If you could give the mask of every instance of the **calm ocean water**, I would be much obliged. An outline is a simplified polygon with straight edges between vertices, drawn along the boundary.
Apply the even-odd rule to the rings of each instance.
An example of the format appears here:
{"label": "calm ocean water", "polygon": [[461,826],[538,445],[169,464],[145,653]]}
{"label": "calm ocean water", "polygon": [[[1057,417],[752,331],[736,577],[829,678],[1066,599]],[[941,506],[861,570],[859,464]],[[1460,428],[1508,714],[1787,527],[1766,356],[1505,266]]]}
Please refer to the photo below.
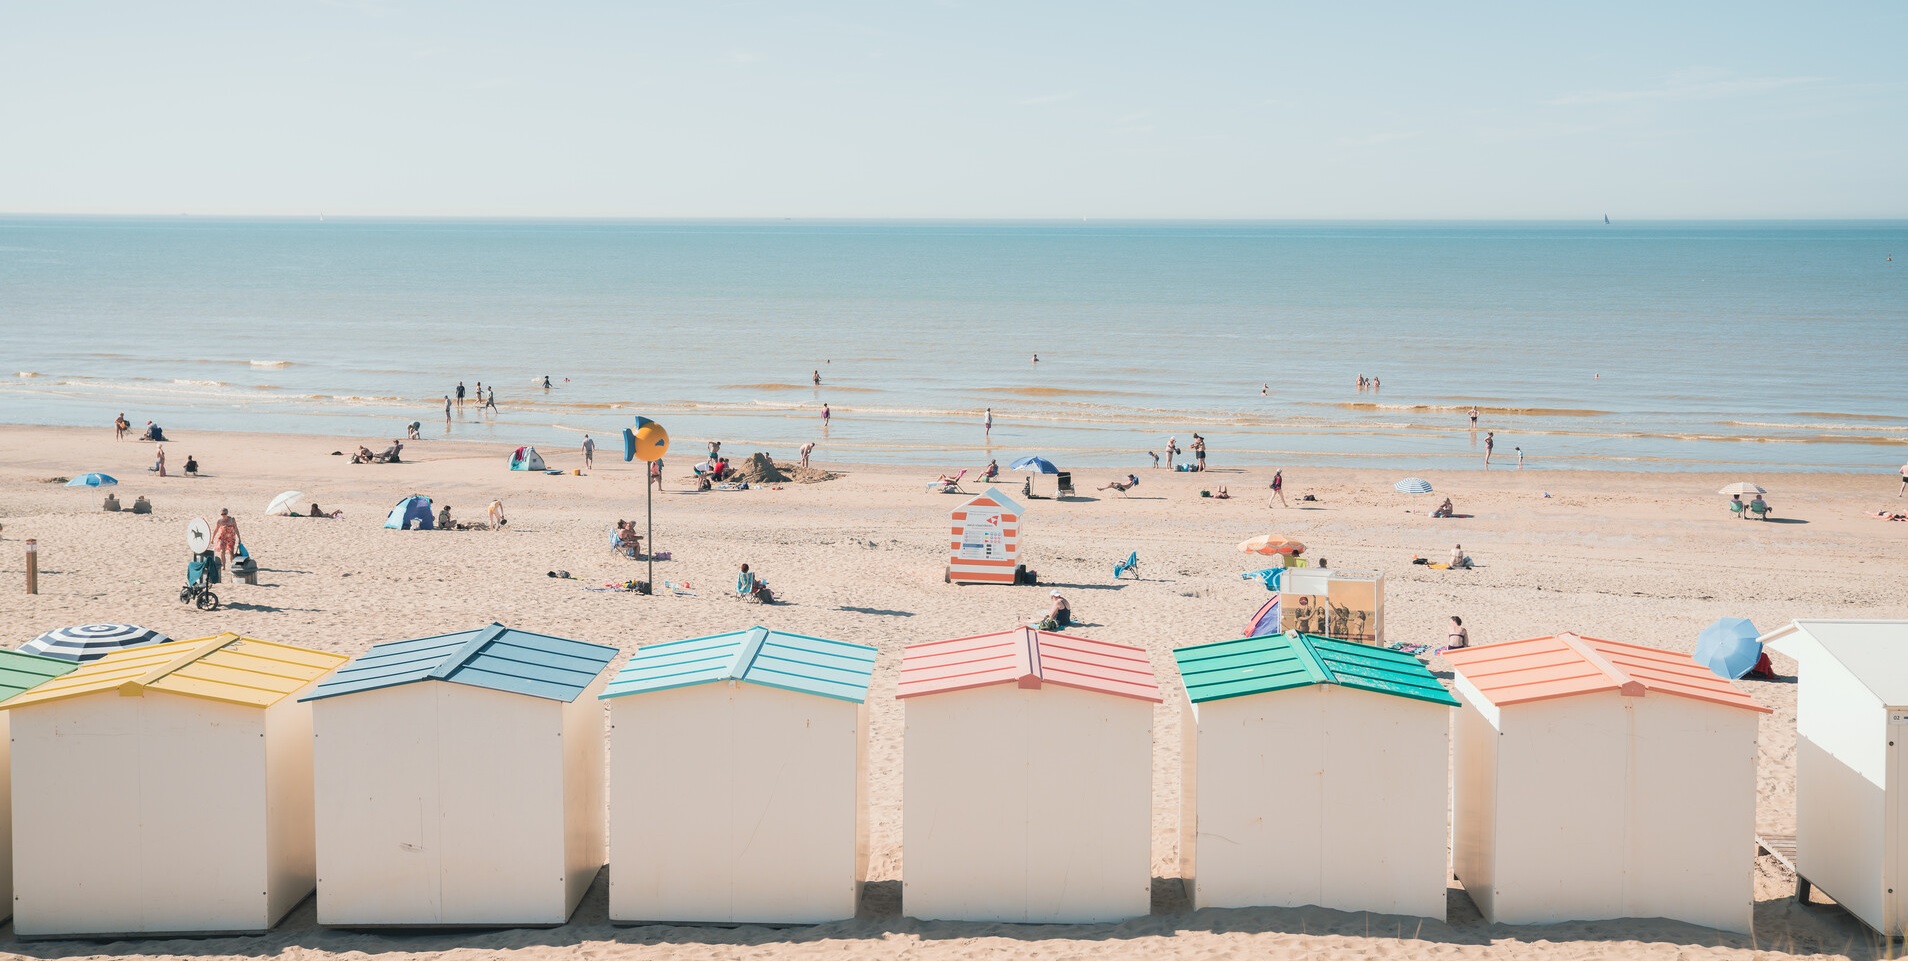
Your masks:
{"label": "calm ocean water", "polygon": [[[413,419],[434,435],[572,448],[587,429],[607,442],[639,412],[663,422],[686,452],[715,437],[737,453],[819,441],[818,458],[953,467],[1037,451],[1067,466],[1144,467],[1168,435],[1206,434],[1215,464],[1388,466],[1405,472],[1475,465],[1482,449],[1463,412],[1476,403],[1505,461],[1521,446],[1531,468],[1893,471],[1908,455],[1908,223],[1275,224],[349,221],[0,217],[0,421],[104,427],[118,411],[183,437],[200,428],[395,436]],[[441,398],[459,382],[497,386],[498,413],[468,405],[445,423]],[[990,405],[996,420],[990,449],[980,419]],[[1378,376],[1382,390],[1359,393],[1359,374]],[[835,415],[825,436],[819,414],[824,401]]]}

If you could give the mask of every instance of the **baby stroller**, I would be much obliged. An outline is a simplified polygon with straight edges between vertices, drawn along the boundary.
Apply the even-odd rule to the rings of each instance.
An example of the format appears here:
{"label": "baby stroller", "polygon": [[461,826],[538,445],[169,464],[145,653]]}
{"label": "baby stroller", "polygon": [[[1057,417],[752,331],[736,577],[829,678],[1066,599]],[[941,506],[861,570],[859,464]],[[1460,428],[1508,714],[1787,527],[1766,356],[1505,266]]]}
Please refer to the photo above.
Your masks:
{"label": "baby stroller", "polygon": [[219,605],[219,599],[209,586],[220,582],[221,565],[216,554],[209,550],[195,554],[188,567],[188,583],[180,590],[179,602],[194,604],[201,610],[216,610]]}

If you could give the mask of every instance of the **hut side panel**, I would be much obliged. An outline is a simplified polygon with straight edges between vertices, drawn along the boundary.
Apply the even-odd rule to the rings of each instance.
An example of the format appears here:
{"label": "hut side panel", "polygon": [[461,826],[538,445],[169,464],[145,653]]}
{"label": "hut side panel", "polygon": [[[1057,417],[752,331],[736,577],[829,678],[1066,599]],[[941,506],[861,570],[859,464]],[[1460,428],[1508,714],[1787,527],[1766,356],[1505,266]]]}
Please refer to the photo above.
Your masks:
{"label": "hut side panel", "polygon": [[264,712],[267,749],[267,836],[269,885],[268,914],[275,920],[285,915],[314,890],[316,880],[312,717],[310,705],[289,697]]}
{"label": "hut side panel", "polygon": [[14,895],[11,770],[10,744],[11,738],[10,730],[11,716],[9,712],[0,711],[0,922],[13,914]]}
{"label": "hut side panel", "polygon": [[443,803],[438,787],[438,753],[435,693],[428,684],[413,684],[310,702],[314,712],[318,887],[318,920],[326,924],[392,924],[444,921],[444,903],[440,884],[441,829],[436,813]]}
{"label": "hut side panel", "polygon": [[455,683],[428,683],[438,695],[442,850],[442,875],[446,920],[456,923],[511,924],[562,924],[568,917],[564,832],[564,786],[561,703]]}
{"label": "hut side panel", "polygon": [[1453,871],[1484,917],[1495,917],[1495,898],[1497,839],[1498,733],[1490,717],[1474,700],[1466,696],[1456,713],[1453,767],[1453,825],[1451,836]]}
{"label": "hut side panel", "polygon": [[1755,771],[1758,714],[1678,697],[1656,696],[1628,699],[1636,730],[1628,793],[1632,806],[1625,916],[1673,918],[1720,929],[1749,932],[1754,899]]}
{"label": "hut side panel", "polygon": [[604,671],[574,701],[560,705],[562,740],[564,860],[567,879],[564,896],[564,918],[572,914],[605,864],[607,854],[605,706],[598,698],[610,676]]}
{"label": "hut side panel", "polygon": [[1629,743],[1634,729],[1614,692],[1514,705],[1504,709],[1499,751],[1494,923],[1522,924],[1627,917],[1625,863],[1630,843],[1626,792]]}
{"label": "hut side panel", "polygon": [[719,683],[614,699],[613,835],[615,844],[610,915],[615,919],[731,923],[818,923],[853,917],[858,896],[858,706],[854,703],[742,683]]}
{"label": "hut side panel", "polygon": [[13,738],[16,899],[15,931],[22,936],[264,931],[276,920],[267,911],[265,730],[261,711],[207,700],[153,693],[131,698],[108,691],[13,711]]}
{"label": "hut side panel", "polygon": [[1048,685],[1040,691],[999,685],[908,700],[904,749],[904,911],[912,917],[1022,922],[1087,923],[1119,920],[1146,914],[1150,907],[1151,784],[1151,703]]}
{"label": "hut side panel", "polygon": [[1805,678],[1798,693],[1798,735],[1796,749],[1796,807],[1798,852],[1805,862],[1807,875],[1821,890],[1870,925],[1883,930],[1888,897],[1885,874],[1886,852],[1885,833],[1889,820],[1887,710],[1855,676],[1837,668],[1825,655],[1803,663]]}

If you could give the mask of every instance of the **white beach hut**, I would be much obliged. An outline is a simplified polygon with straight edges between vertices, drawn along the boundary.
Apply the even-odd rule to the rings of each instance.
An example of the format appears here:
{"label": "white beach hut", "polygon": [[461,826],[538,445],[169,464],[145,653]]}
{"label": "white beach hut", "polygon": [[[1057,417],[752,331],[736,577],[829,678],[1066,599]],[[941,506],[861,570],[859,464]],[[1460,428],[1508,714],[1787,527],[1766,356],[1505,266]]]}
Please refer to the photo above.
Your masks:
{"label": "white beach hut", "polygon": [[[79,666],[74,661],[0,649],[0,701],[11,699],[52,679],[71,672]],[[13,913],[12,830],[10,767],[10,722],[8,713],[0,712],[0,922]]]}
{"label": "white beach hut", "polygon": [[0,704],[11,717],[16,934],[24,938],[232,934],[266,931],[313,890],[310,710],[293,696],[345,660],[345,656],[229,635],[171,642],[112,653]]}
{"label": "white beach hut", "polygon": [[950,542],[948,563],[944,576],[948,582],[960,584],[979,583],[1015,584],[1018,579],[1022,510],[1017,504],[991,486],[983,492],[970,498],[950,513]]}
{"label": "white beach hut", "polygon": [[600,697],[611,705],[609,917],[615,921],[808,924],[853,918],[866,868],[865,703],[876,648],[757,628],[720,635],[646,646],[636,652]]}
{"label": "white beach hut", "polygon": [[1796,865],[1809,881],[1875,930],[1896,939],[1908,935],[1908,620],[1798,620],[1761,638],[1765,645],[1796,660],[1798,667],[1796,778]]}
{"label": "white beach hut", "polygon": [[1757,716],[1769,710],[1681,653],[1568,634],[1449,651],[1460,709],[1455,740],[1453,861],[1457,876],[1488,921],[1515,924],[1660,916],[1729,931],[1748,932],[1752,916]]}
{"label": "white beach hut", "polygon": [[1304,906],[1444,918],[1448,883],[1449,737],[1454,699],[1415,656],[1359,643],[1295,634],[1252,637],[1175,650],[1187,694],[1183,749],[1181,866],[1195,907]]}
{"label": "white beach hut", "polygon": [[1071,923],[1119,921],[1149,913],[1151,892],[1152,719],[1161,695],[1145,651],[1138,648],[1024,628],[1001,633],[914,645],[905,649],[897,693],[905,708],[903,811],[904,913],[922,919]]}
{"label": "white beach hut", "polygon": [[312,691],[318,852],[318,922],[338,926],[553,926],[565,923],[604,864],[602,706],[595,700],[617,648],[520,631],[494,624],[478,630],[374,645]]}

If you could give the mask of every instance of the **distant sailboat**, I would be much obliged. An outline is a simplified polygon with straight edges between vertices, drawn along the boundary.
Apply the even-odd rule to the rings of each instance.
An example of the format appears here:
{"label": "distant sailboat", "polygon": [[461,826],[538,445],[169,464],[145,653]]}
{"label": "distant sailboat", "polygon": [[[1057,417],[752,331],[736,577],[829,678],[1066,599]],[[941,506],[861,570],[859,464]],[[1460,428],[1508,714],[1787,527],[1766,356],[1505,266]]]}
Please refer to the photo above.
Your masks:
{"label": "distant sailboat", "polygon": [[1606,213],[1603,218],[1604,224],[1609,225],[1610,223],[1610,219]]}

